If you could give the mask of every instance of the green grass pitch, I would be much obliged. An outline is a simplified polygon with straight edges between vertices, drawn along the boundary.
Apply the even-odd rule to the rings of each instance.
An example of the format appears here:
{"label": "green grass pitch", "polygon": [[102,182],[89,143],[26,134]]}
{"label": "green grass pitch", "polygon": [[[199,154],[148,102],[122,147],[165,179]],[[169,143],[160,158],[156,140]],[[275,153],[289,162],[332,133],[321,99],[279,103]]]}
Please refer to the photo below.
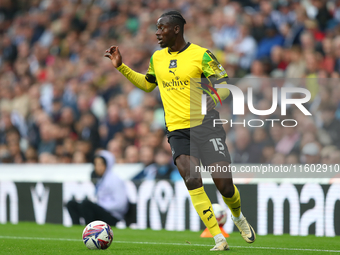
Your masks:
{"label": "green grass pitch", "polygon": [[[183,232],[143,230],[121,229],[113,229],[114,235],[114,240],[110,248],[104,251],[92,250],[88,250],[83,243],[81,237],[84,226],[65,227],[60,225],[47,224],[45,225],[38,225],[34,223],[20,223],[16,225],[8,224],[0,225],[0,254],[22,254],[26,255],[33,254],[70,254],[74,255],[79,254],[137,254],[205,254],[210,253],[209,249],[213,247],[214,243],[213,238],[200,238],[200,232],[195,232],[183,231]],[[340,253],[340,236],[334,237],[319,237],[311,236],[301,237],[285,235],[279,236],[270,235],[264,236],[257,236],[257,241],[253,244],[246,244],[238,233],[232,233],[227,240],[230,246],[230,250],[221,252],[211,252],[214,254],[331,254]]]}

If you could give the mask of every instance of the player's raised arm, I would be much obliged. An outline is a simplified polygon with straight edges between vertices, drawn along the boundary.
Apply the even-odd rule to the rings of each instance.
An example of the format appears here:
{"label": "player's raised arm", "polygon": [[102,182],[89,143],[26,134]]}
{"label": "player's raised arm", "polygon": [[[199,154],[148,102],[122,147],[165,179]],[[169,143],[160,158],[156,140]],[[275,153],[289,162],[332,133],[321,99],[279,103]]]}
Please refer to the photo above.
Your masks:
{"label": "player's raised arm", "polygon": [[110,59],[114,67],[119,71],[132,83],[137,87],[141,89],[146,92],[151,92],[156,86],[157,85],[155,77],[150,78],[150,74],[144,75],[134,71],[123,63],[121,54],[118,48],[118,46],[112,46],[108,49],[107,49],[104,56]]}

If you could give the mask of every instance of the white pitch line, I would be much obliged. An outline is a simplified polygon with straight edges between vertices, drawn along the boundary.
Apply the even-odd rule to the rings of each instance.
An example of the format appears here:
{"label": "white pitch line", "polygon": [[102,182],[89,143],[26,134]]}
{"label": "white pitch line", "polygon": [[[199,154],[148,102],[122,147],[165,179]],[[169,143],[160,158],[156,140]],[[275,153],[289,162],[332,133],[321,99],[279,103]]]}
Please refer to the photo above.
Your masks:
{"label": "white pitch line", "polygon": [[[297,251],[304,251],[319,252],[323,252],[340,253],[340,250],[332,250],[312,249],[290,248],[267,247],[249,246],[230,246],[230,248],[236,248],[257,249],[276,250]],[[79,242],[82,240],[80,239],[76,239],[58,238],[54,238],[32,237],[27,237],[7,236],[0,236],[0,239],[7,239],[36,240],[57,241],[74,241]],[[117,241],[112,241],[115,243],[119,243],[138,244],[159,245],[167,245],[188,246],[200,246],[209,247],[213,245],[202,244],[198,244],[176,243],[167,243],[149,242]]]}
{"label": "white pitch line", "polygon": [[[326,252],[335,252],[340,253],[340,250],[329,250],[313,249],[309,249],[291,248],[285,248],[267,247],[249,246],[230,246],[230,248],[240,248],[255,249],[259,249],[278,250],[284,250],[297,251],[301,251]],[[188,245],[190,244],[178,243],[166,243],[148,242],[138,242],[120,241],[115,241],[113,242],[121,243],[125,243],[144,244],[151,244],[174,245]],[[198,246],[205,246],[205,247],[209,246],[209,247],[213,245],[199,244],[191,244],[189,245]]]}
{"label": "white pitch line", "polygon": [[10,236],[0,236],[0,239],[19,239],[24,240],[22,239],[27,240],[44,240],[49,241],[47,240],[56,241],[78,241],[78,242],[82,240],[80,239],[75,239],[59,238],[49,238],[33,237],[26,237]]}

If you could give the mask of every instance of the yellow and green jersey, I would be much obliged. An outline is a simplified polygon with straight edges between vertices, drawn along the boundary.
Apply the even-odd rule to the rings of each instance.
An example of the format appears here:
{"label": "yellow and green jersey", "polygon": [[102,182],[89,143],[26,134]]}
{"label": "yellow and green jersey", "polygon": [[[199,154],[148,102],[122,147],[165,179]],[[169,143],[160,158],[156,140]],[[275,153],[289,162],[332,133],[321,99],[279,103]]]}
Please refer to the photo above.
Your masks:
{"label": "yellow and green jersey", "polygon": [[211,52],[206,49],[194,44],[188,43],[185,48],[178,52],[170,52],[168,48],[163,49],[155,52],[151,58],[149,68],[145,79],[150,83],[156,83],[159,88],[165,112],[165,119],[167,128],[170,132],[174,130],[188,128],[202,124],[204,116],[201,113],[201,95],[206,87],[200,83],[201,78],[207,78],[212,82],[227,77],[227,73]]}
{"label": "yellow and green jersey", "polygon": [[[124,64],[116,68],[133,83],[137,87],[147,92],[151,91],[158,85],[164,107],[166,126],[169,131],[194,127],[202,124],[204,117],[201,113],[201,98],[204,91],[211,93],[210,89],[203,83],[207,83],[206,77],[210,83],[220,83],[228,76],[225,70],[210,51],[195,44],[188,43],[180,52],[170,52],[168,48],[163,49],[155,52],[151,58],[149,68],[147,74],[143,75],[132,70]],[[222,101],[230,94],[228,89],[216,89]],[[213,95],[215,101],[218,95]]]}

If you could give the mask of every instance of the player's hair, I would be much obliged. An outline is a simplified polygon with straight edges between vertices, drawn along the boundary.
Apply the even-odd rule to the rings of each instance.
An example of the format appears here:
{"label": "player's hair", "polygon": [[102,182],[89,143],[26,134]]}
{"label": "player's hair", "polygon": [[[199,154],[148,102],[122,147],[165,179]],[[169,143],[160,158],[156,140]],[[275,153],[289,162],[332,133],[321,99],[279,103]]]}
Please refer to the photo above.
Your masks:
{"label": "player's hair", "polygon": [[183,17],[180,12],[173,10],[171,11],[169,11],[164,13],[159,17],[169,17],[171,23],[175,25],[179,25],[182,32],[184,31],[184,25],[186,24],[186,20]]}

